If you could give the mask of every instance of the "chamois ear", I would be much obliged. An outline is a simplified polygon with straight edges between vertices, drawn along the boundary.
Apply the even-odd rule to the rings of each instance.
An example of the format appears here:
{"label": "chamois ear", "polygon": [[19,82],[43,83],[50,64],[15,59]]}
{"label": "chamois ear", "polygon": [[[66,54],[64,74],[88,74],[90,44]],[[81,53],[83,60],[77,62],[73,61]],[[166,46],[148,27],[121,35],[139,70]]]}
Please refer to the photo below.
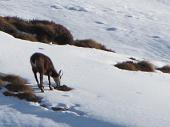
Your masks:
{"label": "chamois ear", "polygon": [[59,76],[60,80],[63,75],[63,73],[61,69],[59,72]]}

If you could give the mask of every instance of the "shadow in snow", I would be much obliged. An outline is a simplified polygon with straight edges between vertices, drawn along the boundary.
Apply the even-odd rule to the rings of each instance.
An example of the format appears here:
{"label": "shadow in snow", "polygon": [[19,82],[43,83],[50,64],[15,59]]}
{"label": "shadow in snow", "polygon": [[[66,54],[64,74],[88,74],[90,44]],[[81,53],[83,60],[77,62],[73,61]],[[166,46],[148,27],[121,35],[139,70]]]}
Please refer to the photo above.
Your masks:
{"label": "shadow in snow", "polygon": [[[10,97],[4,97],[1,93],[0,98],[0,104],[3,105],[9,105],[7,106],[17,110],[18,111],[24,114],[34,115],[35,116],[39,118],[47,118],[57,123],[64,123],[72,127],[107,127],[127,127],[123,125],[113,124],[115,123],[110,123],[103,121],[88,117],[80,116],[78,116],[72,113],[68,112],[55,112],[50,110],[46,110],[43,108],[39,106],[35,106],[31,105],[28,103],[24,101],[18,100],[16,98]],[[71,107],[70,111],[71,110],[77,112],[75,108],[76,106],[80,106],[79,105],[75,105],[75,107]]]}
{"label": "shadow in snow", "polygon": [[95,21],[96,24],[105,24],[103,22],[99,21]]}
{"label": "shadow in snow", "polygon": [[112,28],[108,28],[105,30],[110,31],[116,31],[118,29],[114,27],[110,27]]}

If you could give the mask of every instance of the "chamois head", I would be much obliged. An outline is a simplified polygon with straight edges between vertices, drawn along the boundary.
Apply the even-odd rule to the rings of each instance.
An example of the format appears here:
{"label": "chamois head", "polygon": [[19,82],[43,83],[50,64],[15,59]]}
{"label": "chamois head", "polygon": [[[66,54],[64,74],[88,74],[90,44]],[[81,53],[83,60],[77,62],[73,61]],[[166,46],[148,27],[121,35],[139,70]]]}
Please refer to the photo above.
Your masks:
{"label": "chamois head", "polygon": [[52,76],[56,84],[57,85],[53,87],[56,88],[59,86],[60,86],[60,81],[63,74],[62,70],[60,70],[58,74],[55,70],[52,75]]}

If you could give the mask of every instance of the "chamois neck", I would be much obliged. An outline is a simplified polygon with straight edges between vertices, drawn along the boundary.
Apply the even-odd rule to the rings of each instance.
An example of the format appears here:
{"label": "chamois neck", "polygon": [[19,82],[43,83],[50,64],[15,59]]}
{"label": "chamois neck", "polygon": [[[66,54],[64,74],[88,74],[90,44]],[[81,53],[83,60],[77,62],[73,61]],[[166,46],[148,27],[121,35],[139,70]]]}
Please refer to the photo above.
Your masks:
{"label": "chamois neck", "polygon": [[59,75],[55,69],[53,69],[52,72],[51,76],[54,77],[58,77]]}

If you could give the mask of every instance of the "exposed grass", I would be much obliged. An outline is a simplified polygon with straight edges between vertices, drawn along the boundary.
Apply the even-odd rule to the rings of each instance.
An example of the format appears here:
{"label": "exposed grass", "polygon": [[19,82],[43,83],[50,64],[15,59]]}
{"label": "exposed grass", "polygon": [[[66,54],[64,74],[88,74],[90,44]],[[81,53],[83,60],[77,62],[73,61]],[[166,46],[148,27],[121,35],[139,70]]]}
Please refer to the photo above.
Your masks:
{"label": "exposed grass", "polygon": [[19,34],[21,33],[14,33],[16,34],[12,34],[17,38],[19,38],[23,40],[28,40],[34,42],[38,41],[36,37],[37,36],[30,35],[32,34],[25,33]]}
{"label": "exposed grass", "polygon": [[7,83],[4,87],[8,90],[3,93],[6,96],[12,96],[16,97],[20,99],[23,99],[29,101],[35,102],[39,102],[41,99],[35,95],[33,90],[29,85],[25,85],[27,84],[27,81],[21,77],[20,76],[12,75],[8,75],[1,77],[2,83],[4,82],[8,82]]}
{"label": "exposed grass", "polygon": [[4,87],[4,83],[5,84],[3,80],[0,79],[0,89],[3,85]]}
{"label": "exposed grass", "polygon": [[108,49],[103,45],[96,41],[92,39],[85,39],[83,40],[76,40],[74,41],[74,45],[80,47],[92,48],[104,50],[104,51],[115,52],[110,49]]}
{"label": "exposed grass", "polygon": [[118,63],[114,66],[120,69],[128,70],[133,71],[137,71],[137,68],[135,67],[135,63],[131,61],[125,61],[127,62]]}
{"label": "exposed grass", "polygon": [[155,66],[151,63],[147,61],[139,61],[136,66],[137,69],[138,67],[138,70],[148,72],[154,72],[155,70]]}
{"label": "exposed grass", "polygon": [[157,70],[159,70],[164,73],[170,73],[170,65],[166,65],[160,68],[157,68]]}
{"label": "exposed grass", "polygon": [[0,30],[13,35],[15,33],[17,33],[17,28],[15,26],[11,24],[3,18],[1,16],[0,18]]}
{"label": "exposed grass", "polygon": [[54,88],[61,91],[70,91],[74,88],[71,88],[65,85],[60,86]]}
{"label": "exposed grass", "polygon": [[17,38],[19,38],[25,40],[33,41],[33,42],[37,41],[45,43],[50,43],[62,45],[68,44],[73,45],[80,47],[92,48],[99,49],[111,52],[115,52],[113,50],[109,49],[108,49],[103,45],[99,43],[94,40],[90,39],[80,40],[76,40],[74,41],[73,37],[70,31],[65,27],[63,25],[57,24],[51,21],[41,20],[24,20],[20,18],[16,17],[4,17],[0,16],[0,30],[12,35]]}
{"label": "exposed grass", "polygon": [[149,62],[147,61],[140,61],[136,63],[132,61],[128,61],[120,63],[119,63],[114,66],[120,69],[128,70],[133,71],[139,71],[150,72],[154,72],[155,70],[155,66]]}
{"label": "exposed grass", "polygon": [[27,83],[26,79],[19,77],[21,76],[13,75],[7,75],[1,78],[3,79],[1,80],[5,81],[12,82],[10,83],[22,85]]}
{"label": "exposed grass", "polygon": [[62,45],[65,44],[73,44],[73,37],[70,31],[65,27],[59,24],[54,24],[56,23],[48,21],[32,20],[24,20],[17,17],[4,17],[0,16],[0,30],[10,34],[17,38],[24,39],[24,40],[37,41],[47,43],[53,42],[53,43]]}

